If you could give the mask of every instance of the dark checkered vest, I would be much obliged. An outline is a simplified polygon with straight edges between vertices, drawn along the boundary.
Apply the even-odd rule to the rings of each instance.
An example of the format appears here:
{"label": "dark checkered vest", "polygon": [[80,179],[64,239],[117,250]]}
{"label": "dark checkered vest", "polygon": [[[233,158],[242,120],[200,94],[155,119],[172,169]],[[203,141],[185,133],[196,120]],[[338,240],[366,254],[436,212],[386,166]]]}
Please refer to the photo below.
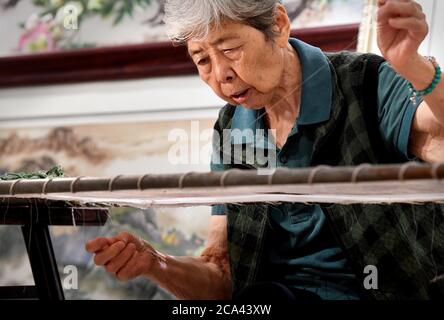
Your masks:
{"label": "dark checkered vest", "polygon": [[[443,298],[443,281],[432,281],[444,273],[444,206],[435,204],[416,205],[410,204],[379,205],[369,204],[339,205],[338,204],[321,205],[336,239],[345,252],[359,281],[363,282],[365,265],[375,265],[378,270],[378,290],[363,290],[365,298],[384,300],[391,299],[420,299]],[[385,60],[375,55],[342,52],[333,54],[327,54],[332,74],[333,97],[331,118],[324,123],[307,126],[304,131],[315,139],[311,157],[311,165],[330,165],[334,166],[404,162],[398,155],[387,149],[378,130],[377,109],[377,90],[379,65]],[[227,205],[228,233],[228,242],[234,295],[245,286],[261,280],[262,253],[269,226],[267,205],[258,203],[245,205]],[[230,129],[235,107],[228,105],[221,109],[215,129],[222,135],[222,129]],[[248,170],[252,167],[239,165],[226,165],[225,169],[236,167]],[[221,138],[221,153],[224,146]]]}

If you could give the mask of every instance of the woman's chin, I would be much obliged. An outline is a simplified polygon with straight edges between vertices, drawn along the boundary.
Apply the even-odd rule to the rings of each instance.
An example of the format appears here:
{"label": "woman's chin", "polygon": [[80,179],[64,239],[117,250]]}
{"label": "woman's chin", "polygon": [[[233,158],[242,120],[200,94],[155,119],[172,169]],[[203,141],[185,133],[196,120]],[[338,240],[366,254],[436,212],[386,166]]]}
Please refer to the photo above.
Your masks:
{"label": "woman's chin", "polygon": [[249,99],[241,103],[234,103],[234,105],[241,105],[245,108],[247,109],[258,110],[263,108],[263,104],[261,104],[257,102],[251,101],[251,99]]}
{"label": "woman's chin", "polygon": [[242,104],[243,107],[247,109],[258,110],[263,108],[263,105],[259,105],[247,104]]}
{"label": "woman's chin", "polygon": [[241,103],[237,101],[230,99],[225,99],[227,98],[223,99],[231,105],[236,106],[240,105],[247,109],[251,109],[256,110],[262,109],[264,106],[264,104],[257,101],[252,101],[252,99],[247,99]]}

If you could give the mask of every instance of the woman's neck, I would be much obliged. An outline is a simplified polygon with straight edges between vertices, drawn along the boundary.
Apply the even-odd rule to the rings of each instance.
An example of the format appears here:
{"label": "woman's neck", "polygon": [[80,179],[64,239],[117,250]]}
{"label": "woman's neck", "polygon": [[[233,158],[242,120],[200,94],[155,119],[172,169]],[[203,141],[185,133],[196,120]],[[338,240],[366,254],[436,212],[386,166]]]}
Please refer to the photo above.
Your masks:
{"label": "woman's neck", "polygon": [[302,79],[302,71],[299,58],[297,53],[290,44],[284,54],[284,64],[285,66],[282,78],[281,83],[275,94],[271,103],[265,107],[268,122],[271,128],[278,129],[279,124],[286,124],[290,123],[293,124],[298,116],[300,108],[300,103]]}

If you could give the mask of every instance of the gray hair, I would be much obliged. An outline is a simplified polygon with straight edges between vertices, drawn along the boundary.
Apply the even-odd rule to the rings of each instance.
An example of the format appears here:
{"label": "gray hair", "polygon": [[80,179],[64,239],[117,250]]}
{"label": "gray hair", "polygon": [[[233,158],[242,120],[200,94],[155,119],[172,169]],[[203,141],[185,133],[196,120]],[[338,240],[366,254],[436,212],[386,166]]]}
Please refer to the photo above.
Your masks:
{"label": "gray hair", "polygon": [[201,39],[207,36],[211,27],[219,27],[222,21],[226,19],[246,24],[264,33],[267,39],[272,39],[274,35],[272,28],[275,18],[275,13],[276,5],[282,1],[279,0],[167,0],[165,6],[165,16],[164,20],[166,24],[168,37],[174,42],[178,44],[184,44],[191,39]]}

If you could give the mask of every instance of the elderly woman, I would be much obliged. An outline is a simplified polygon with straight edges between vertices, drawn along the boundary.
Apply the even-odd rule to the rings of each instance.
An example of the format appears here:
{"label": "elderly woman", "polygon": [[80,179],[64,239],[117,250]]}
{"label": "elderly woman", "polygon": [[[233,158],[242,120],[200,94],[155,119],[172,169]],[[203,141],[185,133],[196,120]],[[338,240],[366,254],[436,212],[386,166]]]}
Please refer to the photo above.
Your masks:
{"label": "elderly woman", "polygon": [[[222,130],[273,129],[266,139],[266,145],[242,139],[227,144],[215,138],[212,170],[224,170],[235,167],[249,168],[253,166],[221,161],[221,157],[236,144],[251,145],[254,149],[267,148],[277,151],[276,166],[303,167],[323,164],[336,165],[358,165],[362,163],[404,162],[413,159],[435,161],[444,159],[444,82],[440,80],[440,68],[435,60],[421,56],[417,49],[429,31],[420,5],[410,0],[378,0],[378,44],[384,59],[377,56],[347,53],[327,54],[290,36],[290,22],[283,5],[277,0],[168,0],[166,4],[166,22],[173,42],[186,45],[203,81],[220,97],[228,103],[221,111],[215,126],[215,136],[222,136]],[[97,238],[87,243],[87,250],[95,255],[94,261],[121,280],[144,276],[156,282],[179,298],[190,299],[215,299],[264,297],[286,299],[362,299],[429,298],[428,284],[438,270],[436,265],[427,260],[428,255],[404,239],[402,222],[404,217],[427,215],[434,210],[442,212],[442,207],[430,205],[426,208],[396,205],[319,206],[293,203],[277,205],[214,206],[206,249],[199,257],[173,257],[159,253],[144,241],[128,233],[122,233],[113,238]],[[367,281],[365,271],[369,264],[378,268],[378,283]]]}

